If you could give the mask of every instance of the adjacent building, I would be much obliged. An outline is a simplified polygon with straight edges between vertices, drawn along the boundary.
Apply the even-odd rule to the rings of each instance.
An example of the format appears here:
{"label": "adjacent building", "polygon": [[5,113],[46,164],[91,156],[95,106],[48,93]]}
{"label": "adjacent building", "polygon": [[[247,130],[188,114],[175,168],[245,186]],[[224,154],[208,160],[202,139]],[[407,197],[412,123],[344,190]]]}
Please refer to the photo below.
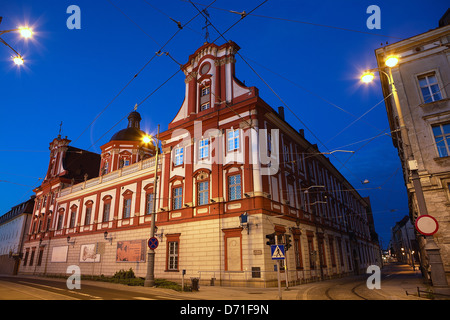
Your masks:
{"label": "adjacent building", "polygon": [[[393,142],[398,151],[403,168],[403,173],[408,195],[410,212],[409,216],[413,225],[420,214],[427,213],[438,221],[439,228],[436,234],[428,239],[416,232],[421,254],[422,269],[427,276],[430,272],[429,253],[423,249],[434,241],[438,247],[433,250],[433,254],[438,250],[435,261],[441,259],[447,278],[450,277],[450,116],[450,30],[447,12],[437,28],[404,40],[379,48],[375,52],[380,71],[380,76]],[[386,58],[394,54],[398,59],[398,64],[389,70],[385,65]],[[389,80],[388,72],[392,73],[392,80],[397,90],[398,97],[397,102]]]}
{"label": "adjacent building", "polygon": [[409,216],[406,216],[396,223],[396,225],[392,229],[392,233],[391,237],[390,246],[391,255],[396,258],[398,262],[409,264],[415,268],[415,266],[419,266],[419,249],[416,238],[414,225],[411,222]]}
{"label": "adjacent building", "polygon": [[[293,284],[363,272],[369,265],[381,263],[378,242],[369,213],[371,203],[363,198],[317,147],[306,140],[302,130],[296,130],[285,121],[283,109],[276,111],[260,97],[257,88],[247,86],[235,76],[235,55],[240,47],[232,41],[221,45],[206,43],[192,54],[182,69],[185,75],[185,99],[166,130],[158,135],[157,143],[144,140],[146,133],[140,130],[141,115],[135,110],[130,113],[127,127],[112,136],[111,140],[101,147],[101,155],[87,154],[81,150],[79,154],[93,157],[88,161],[94,171],[82,176],[90,167],[84,165],[79,171],[78,180],[63,180],[64,163],[58,162],[70,148],[67,139],[56,138],[51,145],[51,168],[55,168],[36,192],[36,205],[33,211],[33,222],[23,249],[24,258],[20,271],[27,274],[66,274],[68,266],[76,265],[87,275],[112,275],[119,270],[132,268],[137,276],[145,277],[147,270],[147,242],[149,238],[152,214],[156,215],[156,235],[160,242],[156,250],[155,277],[180,281],[184,270],[186,280],[196,276],[202,283],[223,285],[276,286],[278,280],[267,239],[273,236],[278,243],[287,244],[286,258],[282,264],[283,280]],[[46,222],[43,228],[38,226],[41,219]]]}
{"label": "adjacent building", "polygon": [[17,274],[20,266],[20,262],[23,257],[22,250],[23,252],[23,242],[29,238],[27,237],[34,205],[34,195],[30,199],[11,208],[12,209],[0,217],[0,274]]}

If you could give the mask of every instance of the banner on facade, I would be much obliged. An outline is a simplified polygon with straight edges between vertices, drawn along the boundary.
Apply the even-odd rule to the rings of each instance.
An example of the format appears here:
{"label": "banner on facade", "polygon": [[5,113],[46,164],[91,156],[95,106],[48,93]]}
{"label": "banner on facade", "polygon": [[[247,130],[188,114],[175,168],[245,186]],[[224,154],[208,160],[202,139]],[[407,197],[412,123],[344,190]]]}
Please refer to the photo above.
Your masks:
{"label": "banner on facade", "polygon": [[100,262],[100,255],[98,252],[97,248],[97,244],[93,243],[94,244],[89,244],[81,245],[80,256],[80,262]]}
{"label": "banner on facade", "polygon": [[147,246],[146,245],[146,240],[132,240],[130,241],[118,241],[117,244],[116,258],[116,262],[145,262],[145,255]]}
{"label": "banner on facade", "polygon": [[68,246],[59,246],[57,247],[53,247],[52,251],[51,262],[66,262],[67,260]]}

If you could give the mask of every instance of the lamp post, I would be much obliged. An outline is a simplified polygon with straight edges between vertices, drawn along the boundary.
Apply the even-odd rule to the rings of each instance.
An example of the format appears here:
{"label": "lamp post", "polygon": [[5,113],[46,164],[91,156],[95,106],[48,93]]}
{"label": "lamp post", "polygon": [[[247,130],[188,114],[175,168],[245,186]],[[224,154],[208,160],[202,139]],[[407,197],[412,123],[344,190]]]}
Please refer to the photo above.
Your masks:
{"label": "lamp post", "polygon": [[[362,82],[367,83],[371,82],[374,78],[374,72],[379,72],[384,74],[387,78],[390,86],[394,101],[394,106],[398,116],[401,140],[402,144],[399,143],[404,151],[405,159],[409,168],[418,206],[418,215],[427,215],[428,213],[418,170],[418,166],[413,154],[410,142],[407,128],[405,124],[397,90],[395,86],[392,74],[392,68],[398,65],[399,58],[395,56],[388,56],[385,62],[388,72],[382,69],[386,68],[376,68],[367,70],[361,77]],[[435,242],[433,236],[425,236],[426,243],[424,248],[427,254],[431,271],[430,273],[433,286],[438,290],[442,289],[447,292],[448,288],[448,285],[442,260],[439,248]]]}
{"label": "lamp post", "polygon": [[[33,33],[31,29],[27,27],[19,27],[19,28],[7,30],[0,30],[0,35],[1,36],[6,33],[15,32],[19,32],[23,38],[29,38],[31,37]],[[2,43],[11,49],[16,55],[13,59],[14,63],[19,66],[25,63],[22,56],[10,45],[3,39],[0,36],[0,41]],[[0,17],[0,24],[2,20],[2,17]]]}
{"label": "lamp post", "polygon": [[[159,140],[159,124],[158,126],[157,137],[155,138],[156,146],[156,150],[154,166],[154,175],[153,194],[153,198],[151,218],[150,237],[152,239],[155,235],[155,222],[156,210],[157,188],[157,184],[158,176],[157,178],[159,148],[158,144]],[[154,268],[155,264],[155,250],[149,247],[147,255],[147,272],[146,277],[144,283],[144,287],[151,287],[155,286]],[[144,143],[150,143],[151,141],[150,137],[144,137]]]}

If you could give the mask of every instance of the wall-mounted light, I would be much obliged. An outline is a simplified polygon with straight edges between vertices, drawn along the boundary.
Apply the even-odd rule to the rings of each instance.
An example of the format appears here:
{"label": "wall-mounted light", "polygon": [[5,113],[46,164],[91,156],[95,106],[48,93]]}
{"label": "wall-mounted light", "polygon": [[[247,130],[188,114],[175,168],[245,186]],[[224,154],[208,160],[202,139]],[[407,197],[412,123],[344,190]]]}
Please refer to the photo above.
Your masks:
{"label": "wall-mounted light", "polygon": [[155,231],[154,236],[158,237],[161,241],[162,241],[164,234],[164,229],[162,228],[160,233],[157,233],[158,229],[157,225],[156,227],[155,225]]}
{"label": "wall-mounted light", "polygon": [[72,245],[73,247],[75,243],[75,240],[70,241],[71,237],[69,235],[67,238],[67,243]]}
{"label": "wall-mounted light", "polygon": [[104,239],[110,242],[111,245],[112,243],[113,238],[112,236],[108,237],[108,233],[106,230],[104,233]]}
{"label": "wall-mounted light", "polygon": [[[240,220],[240,226],[244,228],[245,229],[247,229],[247,233],[249,234],[250,230],[249,216],[248,216],[247,212],[242,213],[239,218]],[[256,225],[257,227],[257,224]]]}

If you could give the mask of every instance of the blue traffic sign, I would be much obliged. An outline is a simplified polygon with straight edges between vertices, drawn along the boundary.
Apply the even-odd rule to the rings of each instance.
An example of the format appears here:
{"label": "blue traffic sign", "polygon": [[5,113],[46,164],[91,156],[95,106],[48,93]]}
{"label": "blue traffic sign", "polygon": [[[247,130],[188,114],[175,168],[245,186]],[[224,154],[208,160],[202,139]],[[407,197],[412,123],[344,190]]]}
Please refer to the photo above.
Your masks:
{"label": "blue traffic sign", "polygon": [[151,237],[148,241],[148,247],[153,250],[157,248],[159,244],[159,242],[157,238],[155,237]]}
{"label": "blue traffic sign", "polygon": [[285,259],[285,250],[284,245],[271,245],[271,254],[272,260],[281,260]]}

